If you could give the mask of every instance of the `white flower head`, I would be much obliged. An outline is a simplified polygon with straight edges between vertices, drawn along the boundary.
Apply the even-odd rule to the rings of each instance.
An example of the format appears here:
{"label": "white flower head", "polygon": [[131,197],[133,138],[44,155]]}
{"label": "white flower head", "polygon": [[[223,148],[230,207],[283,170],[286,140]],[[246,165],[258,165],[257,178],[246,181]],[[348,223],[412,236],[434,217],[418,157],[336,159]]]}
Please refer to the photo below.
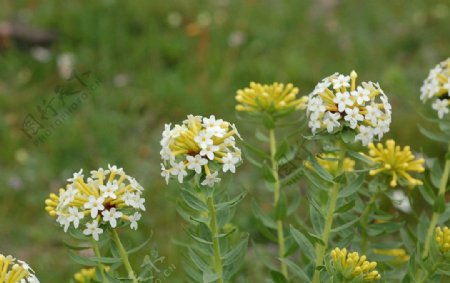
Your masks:
{"label": "white flower head", "polygon": [[161,154],[162,161],[161,166],[161,175],[167,183],[174,177],[179,183],[183,183],[188,173],[193,171],[196,175],[200,175],[203,180],[201,185],[210,186],[221,181],[216,173],[220,171],[235,173],[237,165],[241,162],[241,154],[240,150],[236,145],[236,137],[242,139],[235,125],[226,121],[217,118],[213,115],[206,117],[189,115],[181,125],[170,126],[166,126],[162,135],[162,139],[160,143],[162,147]]}
{"label": "white flower head", "polygon": [[50,194],[50,197],[45,201],[47,210],[51,216],[57,216],[56,221],[63,227],[65,232],[71,229],[80,229],[85,235],[90,236],[97,240],[104,230],[117,227],[120,223],[132,222],[128,219],[137,212],[141,211],[145,211],[145,200],[142,196],[143,188],[134,177],[128,176],[123,169],[113,165],[108,165],[108,170],[100,169],[90,171],[91,175],[85,181],[81,175],[82,171],[75,173],[69,184],[67,184],[66,189],[60,189],[59,194]]}
{"label": "white flower head", "polygon": [[450,104],[450,58],[447,59],[437,64],[434,68],[430,70],[428,77],[425,79],[421,88],[421,93],[420,98],[425,104],[428,100],[432,100],[432,109],[436,111],[438,115],[439,119],[443,119],[449,112]]}
{"label": "white flower head", "polygon": [[309,96],[307,108],[308,125],[314,135],[321,132],[335,133],[336,129],[340,130],[346,128],[355,131],[355,138],[354,142],[361,141],[364,145],[372,142],[375,137],[380,138],[389,131],[389,126],[391,122],[391,107],[386,96],[378,83],[368,82],[362,82],[361,85],[356,85],[357,74],[354,71],[348,76],[336,73],[324,79],[317,85],[315,89]]}

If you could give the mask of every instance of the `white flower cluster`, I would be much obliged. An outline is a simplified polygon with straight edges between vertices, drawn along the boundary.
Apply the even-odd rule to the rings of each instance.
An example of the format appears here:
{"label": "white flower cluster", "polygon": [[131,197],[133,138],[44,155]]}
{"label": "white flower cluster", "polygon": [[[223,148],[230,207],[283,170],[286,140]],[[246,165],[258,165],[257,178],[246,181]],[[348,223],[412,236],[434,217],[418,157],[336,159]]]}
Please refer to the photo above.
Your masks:
{"label": "white flower cluster", "polygon": [[437,111],[439,119],[443,119],[444,115],[449,113],[450,99],[450,58],[448,58],[441,62],[431,69],[428,76],[425,80],[421,88],[421,94],[420,98],[424,103],[430,99],[434,99],[434,102],[432,104],[432,108]]}
{"label": "white flower cluster", "polygon": [[35,275],[33,270],[28,264],[23,261],[16,259],[10,255],[6,256],[0,253],[0,277],[1,283],[5,282],[6,283],[39,283],[39,281]]}
{"label": "white flower cluster", "polygon": [[376,138],[381,139],[384,134],[388,132],[391,121],[391,107],[386,96],[380,87],[378,83],[368,82],[362,82],[361,86],[356,86],[357,73],[353,71],[350,76],[345,76],[341,74],[337,73],[324,79],[316,86],[314,90],[309,96],[307,107],[307,115],[309,119],[309,127],[314,135],[320,130],[326,130],[329,134],[346,127],[353,129],[356,132],[355,141],[361,141],[365,146]]}
{"label": "white flower cluster", "polygon": [[143,187],[133,177],[126,175],[122,168],[108,165],[108,170],[101,168],[90,172],[90,176],[84,181],[83,169],[73,175],[73,177],[68,179],[69,184],[67,184],[66,189],[60,189],[59,196],[55,194],[51,194],[49,199],[46,200],[46,210],[53,216],[57,216],[57,222],[64,227],[65,233],[71,225],[77,230],[82,225],[84,234],[88,236],[91,235],[95,240],[99,240],[99,235],[103,233],[105,228],[116,228],[120,222],[129,222],[131,229],[136,230],[138,226],[137,222],[141,217],[141,211],[145,211],[145,200],[142,196]]}
{"label": "white flower cluster", "polygon": [[209,118],[198,116],[189,115],[185,121],[180,125],[176,125],[172,128],[171,124],[166,124],[163,132],[161,143],[162,149],[160,153],[163,161],[161,164],[162,175],[168,184],[170,177],[176,177],[181,184],[186,176],[188,176],[188,171],[201,175],[202,179],[201,185],[211,187],[222,180],[218,177],[219,171],[235,173],[235,168],[241,161],[241,151],[236,145],[235,136],[241,138],[234,124],[216,118],[213,114]]}

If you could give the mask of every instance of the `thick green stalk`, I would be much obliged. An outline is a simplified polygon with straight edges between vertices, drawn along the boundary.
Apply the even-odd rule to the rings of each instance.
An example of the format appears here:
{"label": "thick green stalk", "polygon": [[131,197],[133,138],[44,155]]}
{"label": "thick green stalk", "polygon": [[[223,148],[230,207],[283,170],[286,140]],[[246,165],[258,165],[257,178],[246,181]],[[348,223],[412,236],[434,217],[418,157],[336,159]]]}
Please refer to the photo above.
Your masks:
{"label": "thick green stalk", "polygon": [[[327,213],[323,232],[321,238],[325,245],[316,244],[315,251],[316,259],[315,264],[316,268],[324,263],[323,262],[328,244],[329,239],[333,222],[333,220],[340,188],[340,182],[335,182],[329,194],[329,204]],[[345,151],[341,147],[338,164],[337,177],[343,173],[343,166],[345,155]],[[312,283],[320,283],[320,271],[316,269],[315,270]]]}
{"label": "thick green stalk", "polygon": [[[274,185],[274,208],[276,209],[278,205],[280,196],[280,187],[281,189],[279,178],[278,167],[278,163],[275,157],[277,148],[276,147],[276,141],[275,132],[274,128],[269,130],[270,140],[270,148],[272,168],[272,174],[275,180]],[[277,233],[279,253],[279,257],[282,259],[285,257],[286,252],[283,222],[282,220],[276,220],[277,228]],[[281,272],[287,280],[288,278],[288,271],[287,266],[282,260],[281,264]]]}
{"label": "thick green stalk", "polygon": [[212,235],[213,245],[213,251],[214,255],[213,258],[214,270],[219,276],[218,281],[219,283],[223,283],[224,282],[223,275],[223,269],[221,253],[219,240],[219,236],[217,223],[217,219],[216,210],[214,204],[213,198],[211,195],[207,200],[208,207],[210,220],[209,227],[211,231]]}
{"label": "thick green stalk", "polygon": [[[109,281],[106,276],[104,272],[104,268],[99,259],[98,264],[98,268],[100,272],[103,282],[109,283]],[[96,257],[100,258],[101,256],[101,255],[97,242],[93,239],[91,240],[93,249],[96,256]]]}
{"label": "thick green stalk", "polygon": [[138,283],[138,281],[133,270],[129,261],[128,256],[116,230],[112,228],[112,231],[113,239],[119,251],[120,256],[128,273],[128,278],[132,279],[133,283]]}
{"label": "thick green stalk", "polygon": [[[426,258],[428,256],[431,242],[434,231],[440,214],[436,212],[433,212],[432,216],[427,232],[424,246],[422,254],[422,258]],[[449,177],[450,171],[450,159],[446,159],[445,165],[443,173],[441,177],[439,190],[438,195],[438,197],[440,197],[444,198]],[[450,141],[447,152],[448,155],[450,152]]]}

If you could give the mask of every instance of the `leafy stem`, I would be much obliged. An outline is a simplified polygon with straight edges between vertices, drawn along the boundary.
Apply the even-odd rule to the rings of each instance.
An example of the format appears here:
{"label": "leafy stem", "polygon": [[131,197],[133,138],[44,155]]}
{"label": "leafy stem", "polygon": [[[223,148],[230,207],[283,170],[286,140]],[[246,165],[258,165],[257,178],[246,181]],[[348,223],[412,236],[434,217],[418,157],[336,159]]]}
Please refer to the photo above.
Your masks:
{"label": "leafy stem", "polygon": [[362,235],[361,246],[361,253],[363,254],[367,254],[368,246],[368,231],[367,233],[368,227],[368,223],[369,215],[373,205],[378,197],[379,193],[379,188],[377,188],[377,192],[372,195],[363,212],[361,216]]}
{"label": "leafy stem", "polygon": [[113,239],[118,249],[121,258],[128,273],[128,278],[132,279],[133,283],[137,283],[138,281],[133,270],[129,261],[127,253],[122,243],[116,230],[117,229],[111,229],[111,234],[112,232]]}
{"label": "leafy stem", "polygon": [[[275,156],[277,148],[276,142],[275,131],[272,127],[269,131],[270,141],[270,150],[271,156],[272,174],[274,178],[274,207],[276,210],[279,204],[280,194],[280,189],[281,187],[279,178],[278,167],[278,163]],[[285,256],[286,250],[285,244],[285,240],[283,226],[283,222],[281,219],[277,219],[276,223],[277,227],[277,235],[279,251],[279,256],[282,260]],[[286,263],[283,261],[281,261],[281,272],[287,280],[288,278],[288,271]]]}
{"label": "leafy stem", "polygon": [[[313,279],[313,283],[320,283],[320,271],[318,267],[323,264],[326,248],[327,248],[332,226],[335,211],[339,192],[341,185],[337,180],[334,184],[329,194],[329,204],[327,213],[325,221],[324,229],[321,236],[323,242],[323,246],[321,243],[317,243],[315,249],[315,253],[316,259],[315,264],[316,270],[315,268]],[[338,166],[336,176],[340,176],[343,172],[343,166],[345,155],[345,151],[342,146],[339,155]]]}
{"label": "leafy stem", "polygon": [[109,281],[104,272],[104,268],[100,261],[101,255],[97,242],[93,239],[91,239],[93,249],[95,254],[98,259],[98,265],[97,265],[101,275],[103,283],[104,282],[109,283]]}
{"label": "leafy stem", "polygon": [[[431,240],[433,235],[436,224],[440,214],[437,212],[433,212],[432,216],[427,232],[424,246],[422,254],[422,258],[426,258],[428,256],[430,247]],[[450,171],[450,159],[447,157],[445,164],[444,170],[440,180],[440,183],[439,190],[437,198],[444,198],[449,177]],[[447,156],[450,152],[450,141],[449,143],[447,152]]]}
{"label": "leafy stem", "polygon": [[213,249],[214,256],[213,257],[214,270],[219,277],[218,280],[219,283],[224,283],[223,274],[223,269],[221,253],[219,239],[216,210],[214,204],[213,196],[209,196],[207,200],[208,209],[210,220],[209,227],[212,233]]}

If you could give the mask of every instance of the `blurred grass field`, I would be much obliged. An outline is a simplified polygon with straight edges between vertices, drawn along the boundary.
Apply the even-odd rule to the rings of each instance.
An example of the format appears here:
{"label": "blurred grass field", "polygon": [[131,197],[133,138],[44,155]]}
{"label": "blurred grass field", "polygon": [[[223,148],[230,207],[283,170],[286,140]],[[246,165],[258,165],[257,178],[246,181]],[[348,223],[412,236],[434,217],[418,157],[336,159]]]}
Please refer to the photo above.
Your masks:
{"label": "blurred grass field", "polygon": [[[19,46],[12,42],[0,52],[0,252],[24,259],[34,267],[42,282],[67,282],[78,267],[70,261],[63,245],[64,233],[45,212],[43,203],[48,194],[57,190],[72,173],[82,168],[86,171],[116,163],[129,174],[136,177],[146,189],[147,209],[137,232],[124,231],[129,242],[137,244],[153,231],[152,244],[165,259],[163,266],[176,265],[176,270],[166,282],[184,282],[179,249],[170,240],[183,240],[183,223],[175,212],[176,185],[167,189],[159,173],[159,141],[164,122],[180,122],[188,114],[215,115],[242,125],[234,113],[234,96],[237,89],[247,86],[250,81],[269,83],[275,81],[295,83],[306,96],[320,79],[337,71],[347,73],[354,69],[358,71],[360,80],[379,81],[392,102],[394,114],[390,135],[401,144],[408,144],[431,155],[439,155],[443,150],[420,136],[416,125],[424,122],[419,113],[431,112],[419,102],[419,89],[430,68],[450,55],[450,8],[447,0],[350,1],[328,0],[313,1],[231,0],[199,1],[118,1],[114,0],[92,1],[24,1],[0,0],[0,21],[18,20],[33,26],[57,32],[58,38],[50,50],[52,56],[45,62],[38,61],[27,46]],[[65,84],[58,71],[58,56],[69,53],[74,57],[74,69],[79,72],[91,72],[101,83],[99,90],[82,102],[78,110],[55,129],[44,142],[36,146],[22,131],[23,120],[45,100],[52,97],[55,86]],[[243,231],[254,229],[249,208],[252,198],[260,193],[252,185],[258,176],[250,166],[243,166],[233,183],[238,185],[235,190],[246,188],[250,193],[240,205],[236,218]],[[250,253],[238,282],[263,282],[264,275],[254,253]],[[241,126],[244,137],[251,141],[253,137],[250,127]]]}

